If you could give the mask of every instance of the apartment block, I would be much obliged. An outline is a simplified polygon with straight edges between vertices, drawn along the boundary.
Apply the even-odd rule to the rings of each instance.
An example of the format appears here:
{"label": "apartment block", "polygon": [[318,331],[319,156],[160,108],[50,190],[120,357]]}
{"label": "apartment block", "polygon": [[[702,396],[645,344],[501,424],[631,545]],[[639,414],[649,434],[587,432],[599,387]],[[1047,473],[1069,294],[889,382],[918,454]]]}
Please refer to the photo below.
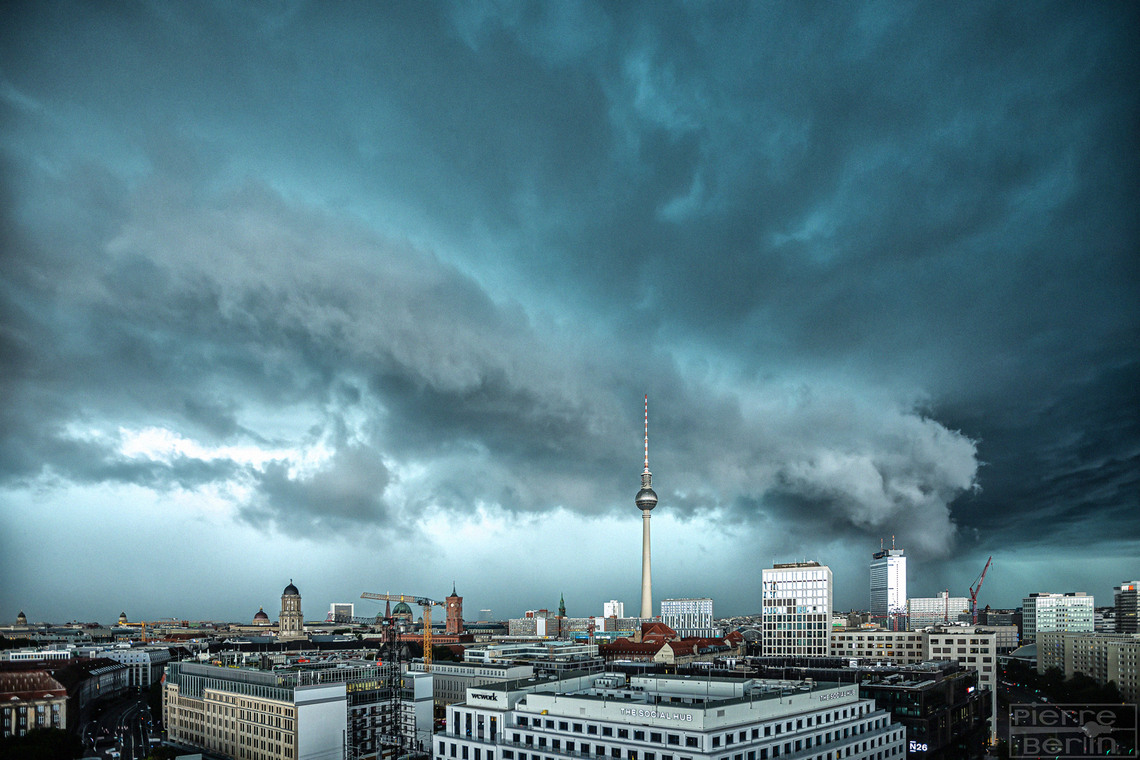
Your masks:
{"label": "apartment block", "polygon": [[1086,674],[1102,685],[1114,682],[1125,699],[1133,703],[1140,702],[1140,679],[1137,662],[1140,657],[1140,634],[1126,634],[1083,632],[1043,631],[1038,634],[1037,647],[1037,669],[1040,674],[1051,668],[1059,668],[1068,678],[1077,673]]}

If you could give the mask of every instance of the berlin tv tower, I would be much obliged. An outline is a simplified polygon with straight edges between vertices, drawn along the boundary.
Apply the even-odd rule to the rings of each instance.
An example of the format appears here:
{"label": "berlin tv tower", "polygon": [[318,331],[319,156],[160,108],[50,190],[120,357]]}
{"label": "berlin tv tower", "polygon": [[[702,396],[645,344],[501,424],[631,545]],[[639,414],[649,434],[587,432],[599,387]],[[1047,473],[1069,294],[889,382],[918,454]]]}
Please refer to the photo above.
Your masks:
{"label": "berlin tv tower", "polygon": [[658,498],[652,487],[652,475],[649,469],[648,458],[648,400],[646,394],[645,401],[645,453],[644,468],[641,478],[641,488],[637,494],[635,501],[637,508],[641,510],[643,519],[642,554],[642,581],[640,618],[645,619],[653,618],[652,607],[651,559],[650,542],[650,522],[651,512],[657,504]]}

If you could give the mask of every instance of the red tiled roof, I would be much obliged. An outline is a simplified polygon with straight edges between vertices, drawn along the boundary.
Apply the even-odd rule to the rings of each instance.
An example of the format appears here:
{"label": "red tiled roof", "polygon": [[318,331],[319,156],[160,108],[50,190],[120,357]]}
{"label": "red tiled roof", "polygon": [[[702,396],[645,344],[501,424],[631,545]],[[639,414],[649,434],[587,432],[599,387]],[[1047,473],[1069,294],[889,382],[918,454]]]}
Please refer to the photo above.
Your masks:
{"label": "red tiled roof", "polygon": [[42,699],[52,697],[66,697],[67,693],[62,684],[44,671],[26,671],[22,672],[0,672],[0,702],[7,703],[13,700],[25,700]]}
{"label": "red tiled roof", "polygon": [[657,621],[649,623],[642,623],[642,635],[643,639],[650,636],[656,637],[673,638],[677,638],[677,633],[671,628],[663,623]]}

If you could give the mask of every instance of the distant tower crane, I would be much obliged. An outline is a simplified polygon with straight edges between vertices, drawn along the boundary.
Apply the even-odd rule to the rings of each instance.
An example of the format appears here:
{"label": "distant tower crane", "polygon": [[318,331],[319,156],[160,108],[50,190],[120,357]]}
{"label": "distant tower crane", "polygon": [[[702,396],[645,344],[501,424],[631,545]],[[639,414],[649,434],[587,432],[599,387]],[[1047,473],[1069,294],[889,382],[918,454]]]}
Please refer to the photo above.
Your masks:
{"label": "distant tower crane", "polygon": [[363,592],[360,598],[392,602],[390,601],[411,602],[422,607],[423,611],[423,658],[425,671],[430,672],[432,656],[431,606],[446,606],[442,602],[423,597],[413,595]]}
{"label": "distant tower crane", "polygon": [[977,582],[976,586],[971,586],[969,590],[970,591],[971,613],[972,624],[977,625],[977,595],[981,587],[988,569],[992,561],[992,554],[987,560],[987,562]]}

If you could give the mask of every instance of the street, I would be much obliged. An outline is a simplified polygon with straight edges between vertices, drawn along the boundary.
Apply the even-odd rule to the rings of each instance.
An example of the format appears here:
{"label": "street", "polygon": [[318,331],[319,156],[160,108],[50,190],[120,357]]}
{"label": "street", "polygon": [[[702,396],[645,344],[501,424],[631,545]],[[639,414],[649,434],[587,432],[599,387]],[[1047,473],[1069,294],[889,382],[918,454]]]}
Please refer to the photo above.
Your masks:
{"label": "street", "polygon": [[86,750],[92,755],[123,760],[141,760],[148,755],[151,738],[159,737],[144,693],[135,693],[130,694],[103,706],[99,714],[80,727],[80,735]]}

